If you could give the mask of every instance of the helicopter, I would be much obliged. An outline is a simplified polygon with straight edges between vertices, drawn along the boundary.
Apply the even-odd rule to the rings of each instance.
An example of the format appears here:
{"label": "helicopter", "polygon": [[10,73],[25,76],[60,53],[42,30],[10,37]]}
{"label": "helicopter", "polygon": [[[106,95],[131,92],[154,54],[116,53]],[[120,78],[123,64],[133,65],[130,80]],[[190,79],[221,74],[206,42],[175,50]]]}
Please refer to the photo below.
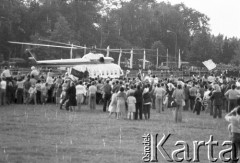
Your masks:
{"label": "helicopter", "polygon": [[67,72],[74,75],[73,71],[74,72],[83,72],[88,71],[89,75],[89,77],[94,78],[98,77],[105,78],[119,78],[123,75],[123,71],[120,66],[112,62],[115,60],[111,57],[106,57],[101,53],[95,53],[91,52],[87,54],[80,58],[72,58],[72,50],[75,49],[87,49],[87,47],[86,47],[70,44],[60,43],[65,45],[66,46],[44,44],[32,43],[23,42],[9,41],[9,43],[14,44],[27,45],[31,46],[44,47],[48,47],[59,48],[70,49],[70,59],[65,59],[43,60],[37,60],[37,58],[32,49],[29,48],[25,50],[32,56],[28,59],[31,59],[35,61],[37,65],[42,66],[54,67],[63,68],[67,68]]}

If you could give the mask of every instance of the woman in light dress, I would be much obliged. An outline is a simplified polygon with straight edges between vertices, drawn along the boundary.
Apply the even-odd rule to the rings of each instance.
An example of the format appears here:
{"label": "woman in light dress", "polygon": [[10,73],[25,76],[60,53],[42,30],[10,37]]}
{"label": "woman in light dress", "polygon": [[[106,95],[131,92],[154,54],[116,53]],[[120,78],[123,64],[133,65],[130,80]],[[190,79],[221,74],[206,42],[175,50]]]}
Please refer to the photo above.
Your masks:
{"label": "woman in light dress", "polygon": [[111,100],[108,111],[109,111],[109,116],[110,118],[112,114],[115,113],[115,117],[117,117],[117,112],[116,114],[117,106],[117,97],[118,93],[117,92],[113,92],[111,99]]}
{"label": "woman in light dress", "polygon": [[124,118],[126,118],[127,112],[126,107],[126,103],[127,97],[125,91],[124,93],[124,88],[122,87],[121,86],[120,91],[117,95],[117,107],[116,111],[117,115],[117,119],[121,118],[120,117],[120,116]]}

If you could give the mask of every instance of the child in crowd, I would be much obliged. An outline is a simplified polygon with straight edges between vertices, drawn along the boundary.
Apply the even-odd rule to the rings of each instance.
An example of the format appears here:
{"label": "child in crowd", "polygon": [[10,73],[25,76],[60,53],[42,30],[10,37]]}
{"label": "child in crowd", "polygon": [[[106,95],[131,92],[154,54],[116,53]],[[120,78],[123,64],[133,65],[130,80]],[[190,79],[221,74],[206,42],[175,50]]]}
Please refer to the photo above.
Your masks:
{"label": "child in crowd", "polygon": [[194,108],[193,113],[196,111],[197,115],[200,115],[200,112],[202,108],[202,100],[201,95],[198,89],[197,94],[197,96],[196,96]]}
{"label": "child in crowd", "polygon": [[32,84],[32,85],[29,90],[30,91],[28,91],[30,96],[29,97],[29,101],[26,103],[28,104],[33,100],[34,101],[34,105],[36,105],[36,95],[37,91],[35,85],[36,84]]}
{"label": "child in crowd", "polygon": [[133,120],[134,118],[134,117],[136,110],[136,105],[135,107],[136,103],[136,98],[134,97],[134,93],[131,93],[127,99],[128,109],[128,119]]}

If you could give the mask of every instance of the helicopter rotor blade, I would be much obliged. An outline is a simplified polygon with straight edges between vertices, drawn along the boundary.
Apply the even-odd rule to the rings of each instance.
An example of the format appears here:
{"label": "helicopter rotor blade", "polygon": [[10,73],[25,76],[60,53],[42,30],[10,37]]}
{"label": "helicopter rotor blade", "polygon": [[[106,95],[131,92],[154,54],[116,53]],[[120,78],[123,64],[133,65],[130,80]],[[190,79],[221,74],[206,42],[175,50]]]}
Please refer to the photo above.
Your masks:
{"label": "helicopter rotor blade", "polygon": [[31,43],[21,42],[8,41],[9,43],[16,44],[27,45],[38,46],[53,47],[59,48],[74,49],[80,49],[76,47],[61,46],[54,45],[42,44]]}

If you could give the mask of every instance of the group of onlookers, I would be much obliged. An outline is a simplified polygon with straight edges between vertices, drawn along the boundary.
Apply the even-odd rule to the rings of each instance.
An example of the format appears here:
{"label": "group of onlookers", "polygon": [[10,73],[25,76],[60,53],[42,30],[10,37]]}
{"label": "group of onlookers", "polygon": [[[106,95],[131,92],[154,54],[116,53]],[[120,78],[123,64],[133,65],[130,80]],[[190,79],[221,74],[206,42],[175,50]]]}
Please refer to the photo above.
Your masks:
{"label": "group of onlookers", "polygon": [[137,76],[135,79],[103,79],[99,78],[83,80],[72,80],[67,73],[61,76],[57,76],[50,70],[45,76],[38,73],[35,68],[26,76],[19,74],[13,78],[7,66],[1,75],[0,88],[0,104],[2,105],[14,103],[21,104],[39,104],[54,103],[62,109],[64,107],[68,110],[76,110],[76,105],[78,110],[81,110],[81,106],[84,104],[89,104],[90,109],[95,110],[97,104],[103,104],[103,112],[110,111],[109,116],[114,113],[117,118],[142,119],[143,117],[146,119],[150,119],[150,113],[152,109],[155,109],[158,114],[171,107],[174,114],[174,118],[176,122],[182,121],[182,110],[190,110],[199,115],[201,111],[209,112],[215,118],[217,117],[222,118],[222,110],[229,112],[239,104],[237,102],[240,96],[240,83],[234,78],[227,78],[223,76],[217,77],[211,75],[200,78],[192,78],[191,80],[185,81],[181,79],[176,79],[171,76],[165,79],[160,79],[153,75],[149,75],[142,79]]}

